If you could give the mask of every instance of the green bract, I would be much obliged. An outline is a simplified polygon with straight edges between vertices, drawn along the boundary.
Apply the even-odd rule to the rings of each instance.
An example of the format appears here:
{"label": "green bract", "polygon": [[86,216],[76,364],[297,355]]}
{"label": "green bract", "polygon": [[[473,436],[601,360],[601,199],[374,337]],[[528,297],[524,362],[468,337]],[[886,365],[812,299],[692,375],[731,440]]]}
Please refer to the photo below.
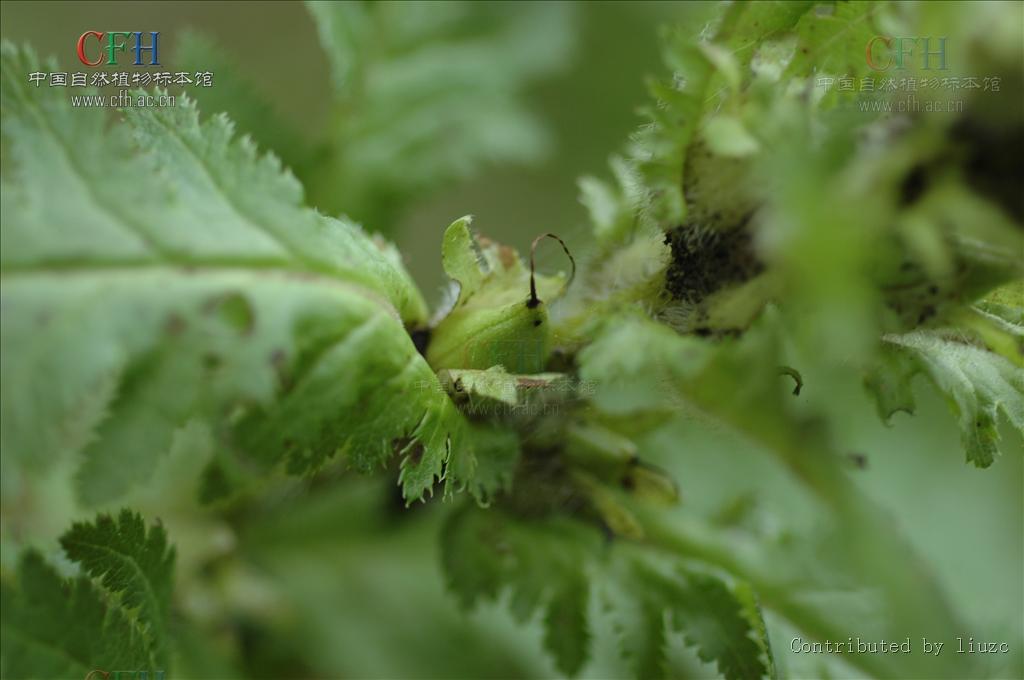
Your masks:
{"label": "green bract", "polygon": [[[465,217],[451,224],[445,233],[442,251],[445,270],[459,285],[458,297],[452,308],[433,330],[427,353],[428,362],[436,369],[485,369],[499,365],[511,373],[538,373],[544,370],[551,346],[551,329],[547,304],[565,283],[564,276],[537,276],[526,269],[518,254],[510,248],[488,241],[478,244],[469,231],[470,218]],[[537,297],[531,297],[530,276],[535,276]]]}

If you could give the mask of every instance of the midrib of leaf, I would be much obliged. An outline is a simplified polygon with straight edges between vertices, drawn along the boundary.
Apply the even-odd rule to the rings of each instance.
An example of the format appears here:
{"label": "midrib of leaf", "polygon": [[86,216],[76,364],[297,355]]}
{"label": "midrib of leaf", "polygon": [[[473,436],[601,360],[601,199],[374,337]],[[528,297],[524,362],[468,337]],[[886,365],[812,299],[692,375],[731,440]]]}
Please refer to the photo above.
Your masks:
{"label": "midrib of leaf", "polygon": [[75,159],[68,146],[48,119],[39,108],[35,100],[22,90],[23,86],[14,76],[8,75],[8,79],[22,104],[30,111],[50,137],[56,142],[66,163],[73,171],[73,175],[96,206],[103,212],[114,218],[114,222],[143,242],[144,246],[165,257],[168,253],[140,226],[118,209],[117,204],[110,205],[102,199],[88,179],[88,175]]}
{"label": "midrib of leaf", "polygon": [[[163,270],[168,274],[181,276],[183,278],[204,274],[231,273],[246,272],[258,274],[258,270],[249,270],[241,267],[235,268],[228,267],[221,270],[210,268],[187,270],[154,263],[142,263],[133,267],[111,266],[100,268],[91,267],[64,273],[88,276],[108,272],[122,272],[132,274],[149,274]],[[360,295],[375,302],[383,314],[400,321],[398,314],[391,303],[374,291],[339,279],[315,275],[304,271],[282,270],[286,273],[300,274],[302,284],[318,285],[333,289],[343,289]],[[301,380],[315,373],[316,366],[340,344],[353,337],[355,333],[364,329],[381,318],[381,315],[374,315],[354,329],[325,346],[298,380]],[[49,276],[51,272],[41,271],[31,271],[14,274],[4,273],[0,276],[0,280],[26,279],[36,276]],[[391,378],[387,384],[391,383],[420,358],[418,354],[413,354],[403,371]],[[41,351],[45,351],[45,345],[38,345]]]}
{"label": "midrib of leaf", "polygon": [[96,594],[106,605],[109,609],[107,616],[110,616],[110,612],[115,610],[120,613],[124,622],[137,636],[145,645],[150,666],[154,669],[160,668],[157,658],[157,638],[154,630],[146,630],[140,617],[135,616],[124,606],[120,597],[115,597],[113,593],[98,587]]}
{"label": "midrib of leaf", "polygon": [[134,557],[127,555],[108,546],[78,539],[66,537],[62,540],[67,544],[75,545],[89,549],[99,550],[110,555],[118,561],[125,563],[130,567],[135,574],[137,579],[141,581],[144,587],[144,592],[152,613],[151,621],[155,632],[154,641],[162,638],[164,629],[161,607],[150,582]]}
{"label": "midrib of leaf", "polygon": [[261,267],[259,261],[210,260],[202,260],[202,265],[195,265],[190,262],[162,262],[149,260],[102,262],[91,261],[71,263],[65,262],[58,265],[35,265],[6,268],[0,272],[0,280],[10,283],[28,281],[35,277],[49,277],[55,274],[68,277],[79,276],[97,276],[103,274],[143,275],[154,273],[164,273],[185,278],[204,275],[231,274],[250,274],[257,278],[276,276],[300,283],[328,288],[345,290],[362,296],[374,302],[395,319],[399,321],[399,314],[390,301],[381,294],[360,284],[303,269],[291,268],[265,262]]}
{"label": "midrib of leaf", "polygon": [[33,646],[45,651],[59,658],[65,659],[78,668],[84,673],[89,673],[92,669],[91,664],[87,661],[83,661],[71,655],[62,647],[45,640],[42,640],[34,636],[25,634],[22,630],[7,623],[2,626],[8,634],[17,638],[25,644]]}
{"label": "midrib of leaf", "polygon": [[[245,210],[224,187],[218,180],[210,165],[194,147],[186,137],[159,116],[151,116],[148,120],[159,127],[171,139],[190,156],[226,206],[257,231],[267,237],[280,247],[287,256],[300,266],[297,270],[303,272],[315,271],[335,279],[349,280],[353,277],[364,278],[366,273],[355,268],[348,272],[334,263],[318,258],[314,255],[305,253],[296,248],[294,240],[289,238],[286,233],[274,226],[273,222],[262,220],[259,213]],[[297,216],[311,210],[302,206],[286,204],[296,211]],[[395,306],[388,300],[387,307],[391,309]],[[398,310],[395,315],[400,316],[403,310]],[[376,299],[387,299],[383,295]],[[230,143],[239,143],[237,139]]]}
{"label": "midrib of leaf", "polygon": [[4,263],[0,269],[0,276],[39,273],[45,272],[49,274],[74,273],[91,270],[140,269],[150,267],[169,267],[175,265],[183,267],[206,267],[236,270],[255,270],[278,271],[303,276],[315,276],[307,270],[285,265],[280,258],[272,257],[184,257],[169,254],[165,259],[141,258],[122,258],[110,259],[96,258],[82,259],[78,257],[68,258],[41,259],[23,263]]}

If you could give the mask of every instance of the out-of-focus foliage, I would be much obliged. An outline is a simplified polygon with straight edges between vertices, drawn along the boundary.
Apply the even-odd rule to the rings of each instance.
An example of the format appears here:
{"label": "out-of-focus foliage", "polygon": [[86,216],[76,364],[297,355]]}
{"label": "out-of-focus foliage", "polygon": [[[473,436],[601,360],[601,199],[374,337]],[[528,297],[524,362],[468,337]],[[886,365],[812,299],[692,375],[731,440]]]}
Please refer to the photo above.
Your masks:
{"label": "out-of-focus foliage", "polygon": [[[549,132],[523,104],[520,93],[530,83],[563,67],[572,48],[573,7],[565,3],[536,3],[520,7],[452,2],[411,3],[309,2],[309,8],[330,67],[332,109],[328,128],[318,138],[306,139],[296,133],[285,133],[273,120],[271,108],[235,77],[230,91],[211,89],[198,95],[203,110],[225,111],[262,145],[277,152],[292,166],[306,187],[311,204],[329,214],[344,214],[374,231],[389,232],[414,199],[474,172],[481,164],[500,162],[533,163],[550,151]],[[183,62],[231,73],[230,61],[202,37],[191,36],[180,45]]]}
{"label": "out-of-focus foliage", "polygon": [[[124,500],[147,515],[166,517],[180,552],[170,666],[187,677],[303,676],[454,677],[999,677],[1021,675],[1023,629],[1008,601],[1021,592],[1018,557],[973,564],[974,554],[1005,556],[991,536],[1020,547],[1019,486],[1020,457],[995,454],[1020,448],[1024,417],[1024,237],[1014,147],[1024,127],[1020,4],[768,2],[703,4],[690,23],[664,32],[666,79],[653,81],[649,121],[611,163],[613,182],[587,177],[579,186],[594,226],[590,244],[569,241],[577,276],[539,275],[518,252],[472,233],[465,218],[437,238],[452,285],[448,303],[431,316],[392,247],[352,226],[305,210],[297,183],[216,116],[201,124],[192,103],[169,111],[131,111],[111,127],[20,79],[30,53],[4,48],[4,131],[13,158],[4,175],[4,485],[25,508],[4,503],[5,557],[46,539],[35,498],[60,497],[75,474],[87,500],[104,503],[126,475],[143,483]],[[518,158],[536,137],[512,94],[557,62],[565,43],[564,8],[487,7],[506,18],[483,30],[463,4],[399,13],[394,5],[315,5],[312,10],[332,68],[337,112],[323,149],[283,149],[322,208],[386,225],[400,205],[490,155]],[[875,35],[943,36],[949,47],[949,78],[1000,78],[998,89],[919,87],[916,111],[864,59]],[[112,150],[131,159],[117,180],[142,192],[152,222],[125,215],[79,169]],[[909,639],[911,654],[800,654],[793,641]],[[289,144],[244,88],[222,101],[263,145]],[[886,430],[864,416],[916,409],[946,429]],[[107,588],[134,581],[64,540],[68,556]],[[1008,642],[1011,652],[985,658],[954,653],[957,635]],[[931,454],[932,438],[957,432],[976,471]],[[452,502],[406,507],[442,482]],[[927,79],[926,64],[909,60],[899,78]],[[209,43],[187,47],[200,62],[222,58]],[[948,499],[974,483],[971,513]],[[921,637],[949,645],[940,657],[920,651]],[[90,134],[93,146],[68,145],[64,129]],[[387,472],[376,480],[347,474],[374,464]],[[108,411],[80,405],[90,385]],[[68,537],[108,533],[104,519]],[[276,475],[281,459],[303,477]],[[975,530],[977,516],[994,525],[991,535]],[[26,575],[43,565],[28,551]],[[85,465],[65,452],[85,447]],[[44,201],[55,185],[66,201]],[[467,136],[438,134],[448,123]],[[404,497],[379,481],[400,481]],[[101,667],[108,651],[88,650]]]}
{"label": "out-of-focus foliage", "polygon": [[641,554],[612,554],[602,550],[597,532],[563,520],[522,523],[502,512],[463,508],[451,517],[442,536],[443,558],[450,585],[464,606],[472,606],[479,600],[496,599],[506,587],[513,616],[524,622],[540,607],[544,608],[545,643],[560,671],[571,676],[579,672],[591,652],[587,601],[596,595],[615,620],[624,656],[638,677],[655,677],[667,671],[664,643],[669,625],[683,632],[702,660],[716,664],[725,678],[744,678],[764,676],[766,668],[742,604],[721,580],[708,574],[680,572],[665,574]]}
{"label": "out-of-focus foliage", "polygon": [[[851,360],[870,366],[881,335],[925,327],[947,338],[950,357],[966,342],[979,360],[958,363],[964,380],[989,383],[979,407],[971,390],[958,389],[931,371],[940,389],[952,392],[971,460],[987,466],[995,449],[989,419],[968,417],[980,409],[987,414],[1001,404],[1012,424],[1020,428],[1020,328],[1012,310],[992,315],[971,308],[989,289],[1024,276],[1024,244],[1019,197],[1000,189],[1010,168],[1001,160],[1002,148],[1021,134],[1022,116],[1000,121],[996,113],[1020,108],[1015,100],[1021,77],[1012,71],[1024,48],[1018,43],[998,42],[981,48],[979,36],[999,20],[994,10],[949,23],[957,32],[944,38],[950,44],[979,45],[963,52],[948,77],[965,79],[987,67],[1004,82],[1002,91],[925,89],[928,73],[917,58],[899,77],[921,79],[924,103],[942,113],[886,114],[886,108],[906,104],[880,74],[867,68],[863,46],[882,31],[903,31],[907,36],[934,19],[926,6],[873,3],[726,5],[696,39],[675,33],[668,39],[666,60],[675,70],[672,80],[652,87],[659,101],[633,149],[643,191],[635,190],[636,180],[617,170],[624,193],[617,197],[591,180],[584,187],[601,237],[632,201],[641,213],[631,228],[619,227],[619,243],[655,250],[650,222],[666,231],[665,297],[655,298],[641,290],[632,299],[647,299],[661,319],[681,331],[718,335],[741,332],[769,301],[779,301],[794,341],[828,361]],[[969,98],[965,114],[958,115],[952,91]],[[1020,287],[1009,287],[1009,308],[1020,309]],[[999,370],[1007,377],[993,382],[981,374]],[[868,99],[860,91],[868,79],[876,96]]]}
{"label": "out-of-focus foliage", "polygon": [[[979,348],[964,337],[945,337],[941,332],[914,331],[903,335],[886,335],[883,339],[891,348],[892,358],[880,364],[874,375],[874,380],[882,381],[891,380],[894,384],[880,385],[867,381],[880,398],[879,408],[883,417],[888,418],[897,410],[913,412],[914,404],[909,382],[916,373],[923,372],[950,401],[950,408],[957,418],[968,460],[979,467],[988,467],[994,461],[999,435],[997,424],[1000,413],[1019,431],[1024,431],[1024,372],[1020,364],[1020,354],[1016,364],[985,348]],[[1019,327],[1009,331],[1019,346],[1024,335]]]}
{"label": "out-of-focus foliage", "polygon": [[85,574],[70,580],[64,579],[37,551],[28,551],[21,557],[16,584],[3,583],[2,631],[3,649],[2,672],[4,677],[85,677],[101,662],[111,668],[136,669],[151,673],[166,668],[169,660],[169,611],[174,555],[161,526],[147,528],[140,516],[124,509],[116,519],[100,514],[93,523],[77,523],[60,538],[68,558],[80,565]]}

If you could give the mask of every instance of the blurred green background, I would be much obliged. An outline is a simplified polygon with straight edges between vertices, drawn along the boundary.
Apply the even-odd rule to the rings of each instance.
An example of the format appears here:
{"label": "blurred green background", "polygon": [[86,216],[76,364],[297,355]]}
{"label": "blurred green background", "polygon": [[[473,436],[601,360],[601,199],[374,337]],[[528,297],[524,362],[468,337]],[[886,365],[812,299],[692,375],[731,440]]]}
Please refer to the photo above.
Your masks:
{"label": "blurred green background", "polygon": [[[272,644],[254,632],[248,642],[267,656],[283,645],[282,654],[307,658],[313,667],[295,672],[383,677],[430,677],[439,668],[467,677],[551,676],[556,673],[541,649],[539,626],[517,627],[504,607],[488,607],[466,618],[446,594],[438,566],[436,532],[441,510],[430,506],[399,525],[379,516],[380,480],[348,480],[330,491],[283,499],[243,542],[262,572],[226,574],[216,582],[230,593],[217,596],[245,604],[255,620],[270,617],[280,635]],[[453,219],[471,212],[480,231],[524,250],[537,233],[556,230],[572,243],[586,234],[585,213],[577,201],[576,179],[583,174],[606,174],[608,155],[621,150],[640,120],[635,110],[647,102],[643,77],[665,72],[658,55],[658,25],[690,18],[701,9],[694,3],[601,2],[575,5],[576,48],[561,72],[530,86],[528,103],[550,128],[555,143],[546,161],[529,167],[487,167],[475,177],[445,189],[414,208],[392,235],[429,302],[436,302],[443,279],[438,248],[443,228]],[[807,375],[806,398],[824,400],[843,428],[838,437],[868,458],[867,469],[854,473],[936,570],[949,595],[974,627],[963,635],[1011,642],[1019,651],[1024,629],[1024,449],[1019,435],[1004,428],[1006,454],[988,471],[965,466],[956,427],[948,410],[930,389],[918,389],[919,412],[914,418],[899,414],[891,427],[882,426],[858,383],[822,385]],[[321,129],[328,115],[328,68],[311,20],[300,2],[192,2],[160,3],[6,1],[1,5],[3,37],[30,45],[74,71],[74,43],[84,30],[159,30],[165,63],[172,70],[175,39],[187,28],[199,29],[233,56],[240,69],[300,131]],[[687,507],[710,516],[745,494],[755,497],[766,521],[814,523],[785,477],[736,436],[708,429],[705,423],[685,423],[662,433],[650,452],[679,479]],[[197,636],[186,650],[181,676],[220,674],[209,660],[218,638]],[[821,677],[822,670],[807,658],[790,655],[784,626],[772,631],[781,665],[794,677]],[[614,677],[621,669],[612,650],[600,647],[585,677]],[[168,518],[169,528],[187,560],[188,541],[215,541],[187,535],[189,518]],[[679,662],[699,678],[699,663],[691,657]],[[187,604],[192,614],[203,611],[202,601]],[[210,528],[197,520],[197,532]],[[246,669],[259,677],[260,667]]]}

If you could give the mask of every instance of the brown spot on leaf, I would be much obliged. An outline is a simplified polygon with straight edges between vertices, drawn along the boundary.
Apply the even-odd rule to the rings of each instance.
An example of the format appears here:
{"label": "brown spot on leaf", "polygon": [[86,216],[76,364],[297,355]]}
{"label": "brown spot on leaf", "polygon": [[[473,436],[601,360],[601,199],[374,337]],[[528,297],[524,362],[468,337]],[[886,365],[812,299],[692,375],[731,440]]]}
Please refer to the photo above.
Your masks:
{"label": "brown spot on leaf", "polygon": [[285,350],[278,348],[273,351],[270,356],[270,364],[276,375],[279,389],[283,392],[287,392],[294,386],[291,373],[288,366],[287,357]]}
{"label": "brown spot on leaf", "polygon": [[501,245],[498,249],[498,253],[499,259],[505,269],[511,268],[515,264],[517,257],[515,250],[511,246]]}
{"label": "brown spot on leaf", "polygon": [[862,470],[867,468],[868,460],[865,454],[857,452],[849,452],[848,458],[854,467]]}
{"label": "brown spot on leaf", "polygon": [[184,319],[179,315],[175,313],[171,313],[167,318],[164,325],[164,332],[169,335],[174,336],[180,335],[186,329],[187,325]]}

